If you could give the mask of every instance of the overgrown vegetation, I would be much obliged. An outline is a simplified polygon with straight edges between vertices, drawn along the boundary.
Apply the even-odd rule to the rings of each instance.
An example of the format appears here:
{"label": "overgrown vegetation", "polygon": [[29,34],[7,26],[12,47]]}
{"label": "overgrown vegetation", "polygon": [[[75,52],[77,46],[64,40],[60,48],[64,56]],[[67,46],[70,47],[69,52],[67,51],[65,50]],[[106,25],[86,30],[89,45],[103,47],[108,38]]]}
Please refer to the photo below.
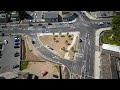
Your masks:
{"label": "overgrown vegetation", "polygon": [[104,36],[101,36],[100,39],[100,43],[103,39],[103,43],[114,45],[120,46],[120,15],[115,17],[112,19],[112,25],[111,23],[112,28],[111,32],[110,30],[108,31],[109,30],[105,31]]}
{"label": "overgrown vegetation", "polygon": [[29,63],[30,62],[23,60],[25,61],[21,61],[20,65],[21,63],[21,70],[22,70],[26,69]]}

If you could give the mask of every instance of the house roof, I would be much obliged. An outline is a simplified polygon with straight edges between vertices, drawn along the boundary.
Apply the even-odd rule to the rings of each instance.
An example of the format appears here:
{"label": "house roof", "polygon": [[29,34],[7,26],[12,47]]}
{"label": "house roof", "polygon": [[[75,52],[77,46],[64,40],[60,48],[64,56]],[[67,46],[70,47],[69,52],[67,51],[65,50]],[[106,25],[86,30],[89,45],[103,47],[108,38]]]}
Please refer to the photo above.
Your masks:
{"label": "house roof", "polygon": [[74,13],[66,13],[68,14],[64,14],[63,17],[63,18],[67,18],[71,17]]}
{"label": "house roof", "polygon": [[44,18],[58,18],[58,12],[54,11],[49,11],[51,12],[44,12]]}
{"label": "house roof", "polygon": [[116,46],[108,44],[103,44],[102,47],[104,49],[117,52],[120,52],[120,46]]}

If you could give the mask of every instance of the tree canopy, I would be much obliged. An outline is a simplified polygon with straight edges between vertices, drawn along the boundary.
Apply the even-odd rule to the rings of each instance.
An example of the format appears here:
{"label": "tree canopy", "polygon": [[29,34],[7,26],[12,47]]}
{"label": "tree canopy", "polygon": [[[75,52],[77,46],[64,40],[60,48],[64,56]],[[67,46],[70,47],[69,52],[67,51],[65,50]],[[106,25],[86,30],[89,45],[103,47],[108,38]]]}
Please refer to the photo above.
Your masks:
{"label": "tree canopy", "polygon": [[112,28],[113,34],[113,38],[118,45],[120,45],[120,15],[117,16],[112,19]]}

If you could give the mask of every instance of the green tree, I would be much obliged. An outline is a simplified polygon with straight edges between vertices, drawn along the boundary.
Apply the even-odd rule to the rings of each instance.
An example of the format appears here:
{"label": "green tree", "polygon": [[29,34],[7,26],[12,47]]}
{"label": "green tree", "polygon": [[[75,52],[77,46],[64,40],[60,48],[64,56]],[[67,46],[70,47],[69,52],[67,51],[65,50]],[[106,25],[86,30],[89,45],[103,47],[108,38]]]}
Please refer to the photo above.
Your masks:
{"label": "green tree", "polygon": [[68,44],[68,40],[66,40],[65,43]]}
{"label": "green tree", "polygon": [[56,39],[57,38],[53,37],[53,40],[56,41]]}
{"label": "green tree", "polygon": [[55,32],[53,32],[53,35],[55,35]]}
{"label": "green tree", "polygon": [[120,45],[120,15],[117,16],[112,19],[112,25],[111,23],[113,35],[112,39],[113,38],[116,45]]}
{"label": "green tree", "polygon": [[63,48],[64,52],[66,50],[64,46]]}
{"label": "green tree", "polygon": [[62,32],[59,32],[59,35],[62,35]]}
{"label": "green tree", "polygon": [[67,36],[69,36],[69,32],[67,32]]}
{"label": "green tree", "polygon": [[75,50],[73,46],[71,49],[74,53]]}

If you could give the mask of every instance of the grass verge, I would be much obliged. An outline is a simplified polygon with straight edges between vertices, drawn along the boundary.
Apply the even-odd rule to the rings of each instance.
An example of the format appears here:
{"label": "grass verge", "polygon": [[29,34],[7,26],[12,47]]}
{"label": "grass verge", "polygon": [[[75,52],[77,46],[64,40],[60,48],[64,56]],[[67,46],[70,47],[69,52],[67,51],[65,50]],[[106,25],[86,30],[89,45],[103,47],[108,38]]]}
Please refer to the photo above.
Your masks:
{"label": "grass verge", "polygon": [[28,61],[21,61],[20,65],[21,63],[21,70],[22,70],[26,69],[29,63]]}

